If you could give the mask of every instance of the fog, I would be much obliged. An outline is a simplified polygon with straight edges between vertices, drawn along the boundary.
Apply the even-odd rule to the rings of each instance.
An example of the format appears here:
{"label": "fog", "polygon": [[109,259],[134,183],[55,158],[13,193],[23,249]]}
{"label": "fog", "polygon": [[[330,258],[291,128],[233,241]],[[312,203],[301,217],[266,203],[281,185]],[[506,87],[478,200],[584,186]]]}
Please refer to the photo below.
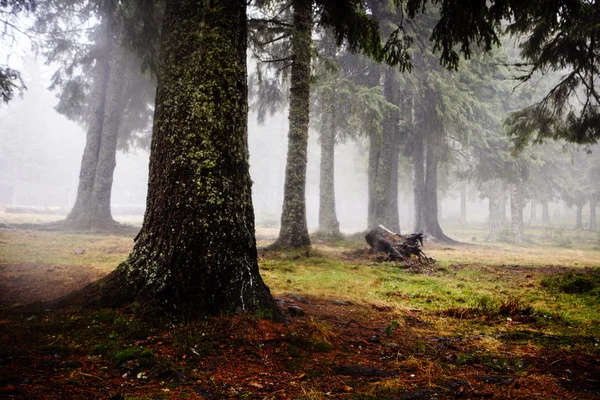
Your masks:
{"label": "fog", "polygon": [[[0,107],[0,119],[2,123],[0,131],[0,206],[17,206],[46,207],[65,215],[73,205],[76,197],[79,171],[85,140],[85,129],[54,111],[57,98],[47,88],[52,69],[29,54],[21,59],[21,69],[27,89],[22,96]],[[253,196],[257,227],[277,228],[281,215],[288,132],[287,109],[267,119],[264,124],[257,124],[255,114],[251,113],[249,119],[250,170],[253,181]],[[368,143],[364,137],[336,145],[335,173],[336,205],[341,231],[346,233],[364,230],[367,225],[367,155]],[[114,216],[135,214],[134,223],[141,223],[146,195],[149,153],[142,149],[131,149],[128,153],[118,152],[112,195],[112,208]],[[309,230],[318,229],[319,187],[319,148],[318,133],[311,131],[309,140],[306,195],[307,215]],[[401,229],[404,233],[412,229],[412,190],[409,176],[401,176],[399,200]],[[440,200],[442,226],[459,221],[460,199],[458,188],[451,187]],[[484,224],[487,219],[487,200],[480,199],[474,187],[470,186],[468,204],[468,222]],[[563,213],[564,205],[556,204],[550,206],[553,218],[572,218],[572,212]],[[527,207],[524,213],[526,221],[530,215]]]}

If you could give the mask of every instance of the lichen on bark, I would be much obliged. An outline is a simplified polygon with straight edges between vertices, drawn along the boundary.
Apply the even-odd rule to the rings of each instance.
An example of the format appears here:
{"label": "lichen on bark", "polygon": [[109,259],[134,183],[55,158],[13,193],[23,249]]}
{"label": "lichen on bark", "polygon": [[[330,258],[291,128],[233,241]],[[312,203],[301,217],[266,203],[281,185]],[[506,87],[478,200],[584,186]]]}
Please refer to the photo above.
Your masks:
{"label": "lichen on bark", "polygon": [[289,248],[310,246],[310,239],[307,226],[305,194],[310,96],[310,78],[312,34],[312,2],[308,0],[294,0],[292,4],[294,8],[294,30],[291,42],[293,58],[291,70],[290,86],[289,127],[287,160],[285,173],[284,196],[279,237],[273,246]]}
{"label": "lichen on bark", "polygon": [[167,1],[164,18],[153,133],[151,149],[148,194],[144,223],[129,258],[108,276],[85,289],[73,298],[90,305],[115,307],[135,302],[146,309],[184,319],[241,312],[267,311],[276,318],[282,317],[258,271],[248,158],[247,129],[246,40],[246,3],[239,0],[223,0],[218,2],[176,1]]}

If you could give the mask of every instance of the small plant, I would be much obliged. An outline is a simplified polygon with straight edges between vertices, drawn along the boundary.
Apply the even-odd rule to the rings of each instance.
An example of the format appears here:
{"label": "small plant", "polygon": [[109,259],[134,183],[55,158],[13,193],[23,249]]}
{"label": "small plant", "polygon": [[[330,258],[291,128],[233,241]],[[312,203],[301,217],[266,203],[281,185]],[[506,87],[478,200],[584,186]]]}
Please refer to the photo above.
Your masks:
{"label": "small plant", "polygon": [[385,332],[388,337],[391,337],[393,333],[399,326],[399,322],[395,320],[394,320],[386,327]]}

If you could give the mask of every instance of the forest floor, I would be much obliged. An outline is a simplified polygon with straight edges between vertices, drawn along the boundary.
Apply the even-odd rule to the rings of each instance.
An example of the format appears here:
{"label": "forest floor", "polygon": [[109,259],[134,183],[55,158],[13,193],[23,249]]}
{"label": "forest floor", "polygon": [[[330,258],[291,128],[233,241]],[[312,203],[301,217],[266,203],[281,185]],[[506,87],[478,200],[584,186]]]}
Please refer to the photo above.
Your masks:
{"label": "forest floor", "polygon": [[[24,304],[56,298],[107,274],[125,259],[134,242],[131,236],[74,234],[0,228],[0,398],[37,399],[195,399],[441,399],[445,398],[600,399],[600,242],[594,233],[562,232],[558,243],[543,232],[531,230],[525,245],[513,246],[503,243],[484,243],[482,230],[456,230],[448,233],[470,244],[454,246],[426,243],[425,252],[437,260],[436,264],[407,267],[400,263],[379,263],[359,236],[331,244],[315,239],[312,253],[260,251],[260,271],[289,320],[285,325],[247,316],[209,319],[191,324],[152,321],[135,316],[131,310],[23,309]],[[259,246],[268,244],[276,232],[258,229]]]}

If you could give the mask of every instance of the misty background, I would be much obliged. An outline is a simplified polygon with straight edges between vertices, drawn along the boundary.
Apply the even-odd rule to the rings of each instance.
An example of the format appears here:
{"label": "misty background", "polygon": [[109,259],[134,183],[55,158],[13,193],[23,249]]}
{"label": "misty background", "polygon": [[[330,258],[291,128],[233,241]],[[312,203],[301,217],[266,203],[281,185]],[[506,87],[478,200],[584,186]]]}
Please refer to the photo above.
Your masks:
{"label": "misty background", "polygon": [[[22,50],[11,55],[11,62],[21,70],[27,90],[8,104],[0,104],[0,206],[3,210],[18,211],[21,207],[43,208],[58,215],[66,215],[74,203],[77,193],[78,177],[85,141],[85,128],[57,113],[54,108],[58,101],[55,94],[47,88],[54,68],[45,64],[30,52]],[[257,123],[256,114],[251,111],[249,118],[250,171],[253,182],[253,196],[257,227],[275,228],[279,226],[283,197],[284,175],[286,160],[288,124],[288,110],[284,109],[266,119],[264,124]],[[335,145],[335,185],[338,216],[341,230],[347,233],[365,230],[367,225],[367,166],[368,140],[360,137]],[[112,211],[116,219],[136,224],[141,224],[146,197],[149,153],[146,149],[132,148],[127,152],[118,151],[112,194]],[[309,229],[318,229],[319,185],[319,148],[318,135],[312,129],[309,140],[306,195],[307,217]],[[443,226],[458,226],[460,212],[460,187],[450,184],[440,196],[440,219]],[[400,182],[399,211],[401,232],[412,231],[413,203],[410,170],[403,177],[401,171]],[[481,199],[475,187],[469,185],[467,215],[469,223],[484,224],[487,220],[487,199]],[[576,210],[565,208],[563,201],[549,205],[553,223],[571,226]],[[530,214],[529,204],[524,211],[526,224]]]}

